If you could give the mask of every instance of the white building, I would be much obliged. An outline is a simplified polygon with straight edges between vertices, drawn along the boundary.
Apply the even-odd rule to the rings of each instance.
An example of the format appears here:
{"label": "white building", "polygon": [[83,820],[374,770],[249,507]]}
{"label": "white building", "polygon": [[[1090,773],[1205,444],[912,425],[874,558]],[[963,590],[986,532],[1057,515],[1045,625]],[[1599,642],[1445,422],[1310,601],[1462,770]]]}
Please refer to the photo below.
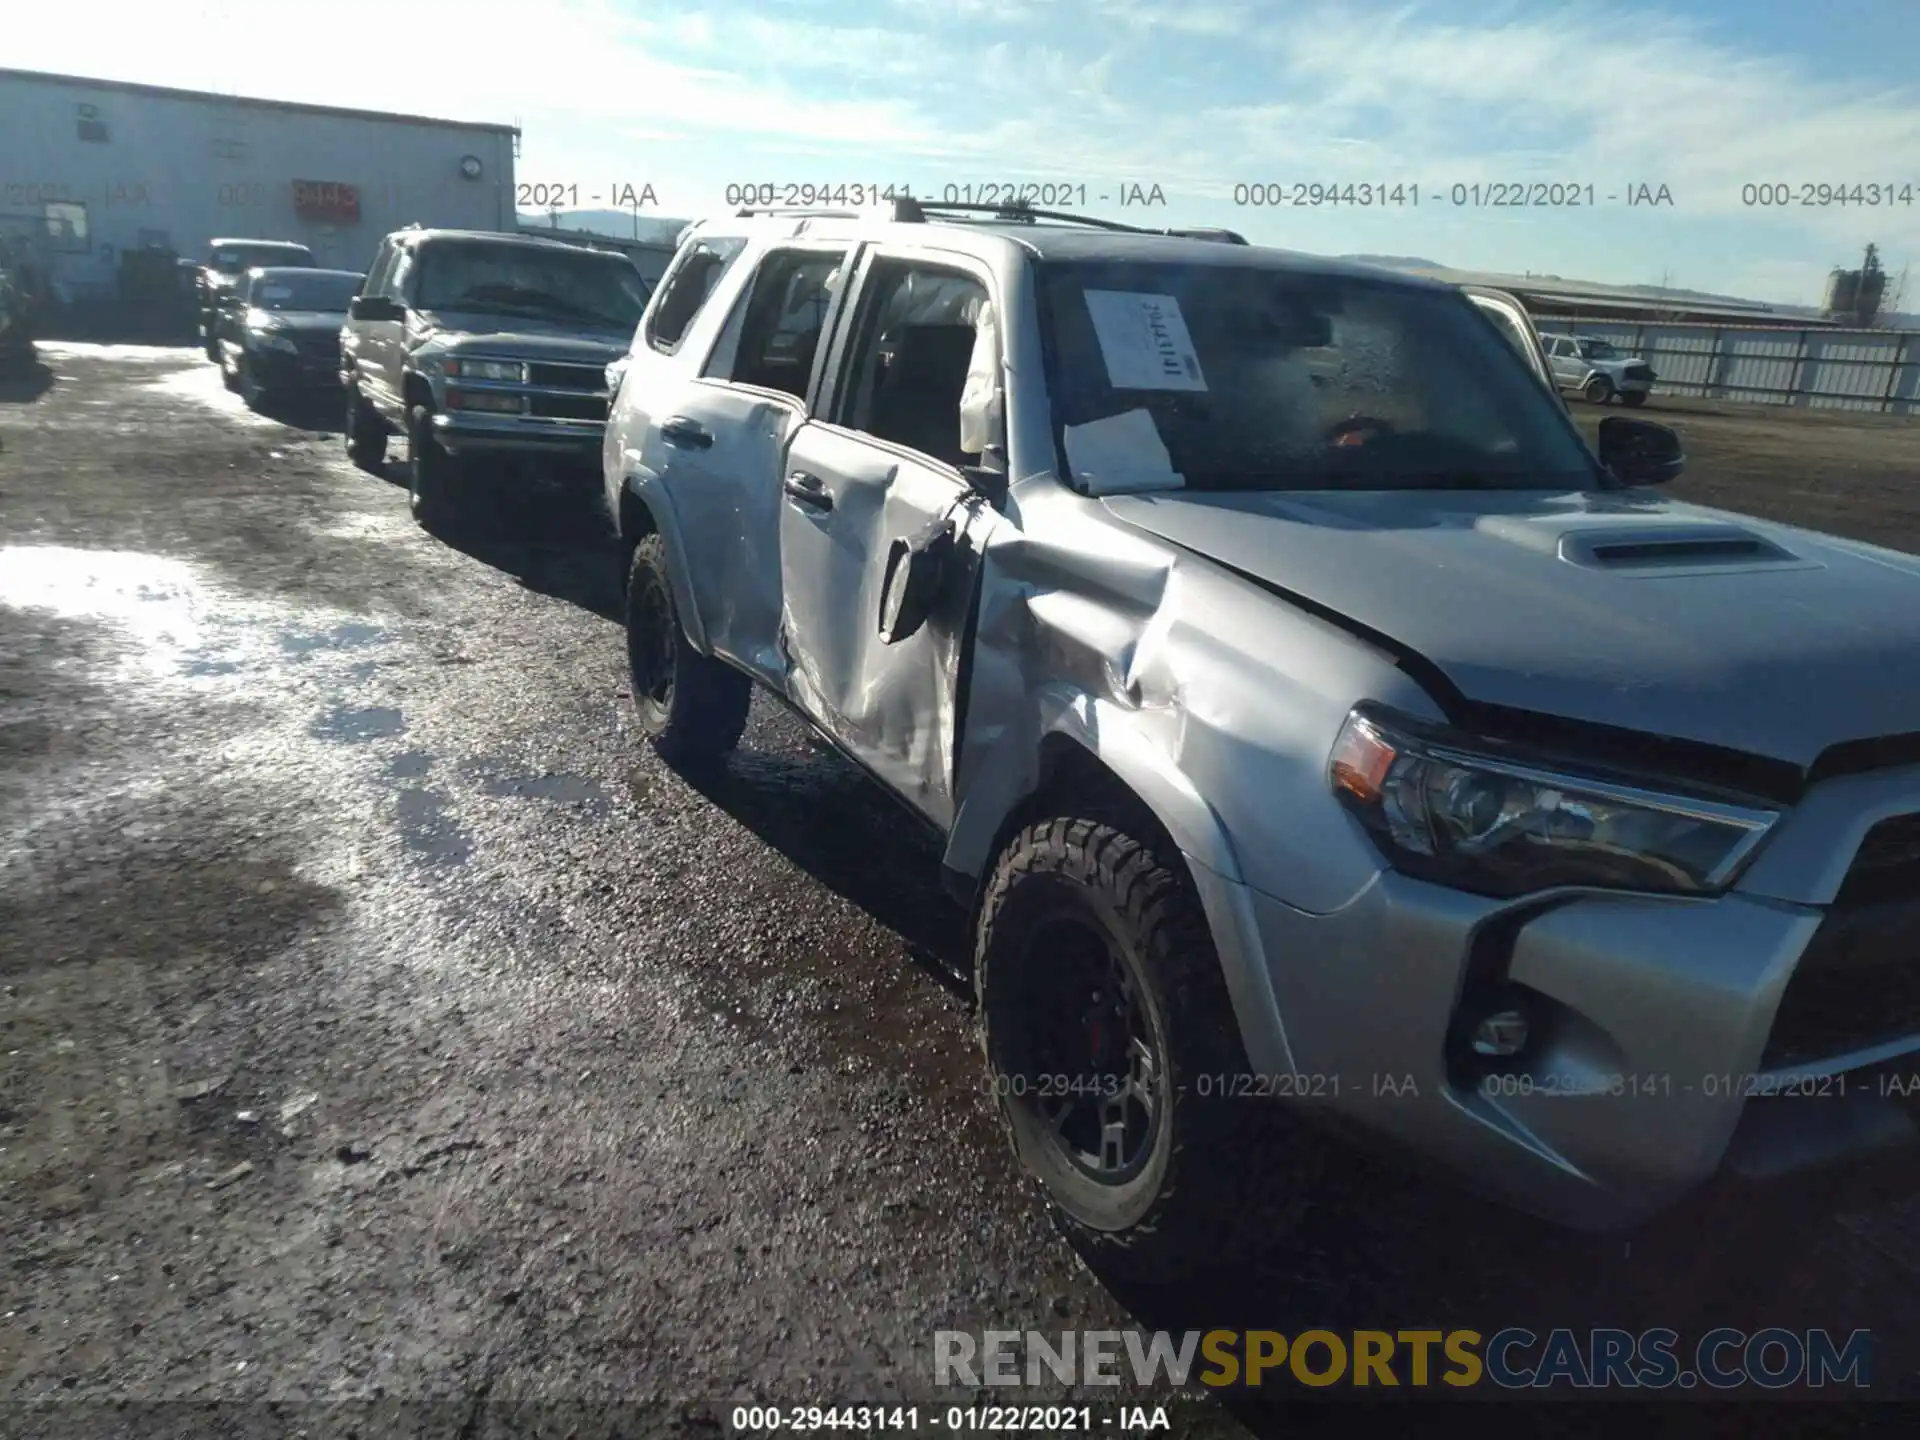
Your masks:
{"label": "white building", "polygon": [[510,231],[517,228],[514,173],[517,128],[249,98],[0,68],[0,227],[45,231],[54,282],[72,298],[113,293],[124,250],[165,248],[199,261],[214,237],[291,240],[307,244],[324,267],[365,269],[382,235],[417,221],[428,226]]}

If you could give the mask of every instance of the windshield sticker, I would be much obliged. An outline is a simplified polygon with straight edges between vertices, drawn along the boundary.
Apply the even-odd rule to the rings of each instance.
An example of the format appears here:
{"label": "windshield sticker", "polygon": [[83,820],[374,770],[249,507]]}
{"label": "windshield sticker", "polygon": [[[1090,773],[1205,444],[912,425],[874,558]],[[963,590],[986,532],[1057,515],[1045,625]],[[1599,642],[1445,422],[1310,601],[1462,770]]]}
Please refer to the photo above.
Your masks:
{"label": "windshield sticker", "polygon": [[1150,412],[1143,407],[1081,425],[1064,427],[1063,440],[1073,480],[1089,495],[1108,495],[1184,487],[1184,477],[1173,469],[1171,458]]}
{"label": "windshield sticker", "polygon": [[1206,391],[1206,383],[1177,298],[1163,294],[1086,290],[1084,296],[1107,367],[1110,384],[1115,389],[1179,391]]}
{"label": "windshield sticker", "polygon": [[269,285],[263,287],[257,292],[260,298],[268,300],[284,300],[290,298],[294,292],[290,287],[283,285]]}

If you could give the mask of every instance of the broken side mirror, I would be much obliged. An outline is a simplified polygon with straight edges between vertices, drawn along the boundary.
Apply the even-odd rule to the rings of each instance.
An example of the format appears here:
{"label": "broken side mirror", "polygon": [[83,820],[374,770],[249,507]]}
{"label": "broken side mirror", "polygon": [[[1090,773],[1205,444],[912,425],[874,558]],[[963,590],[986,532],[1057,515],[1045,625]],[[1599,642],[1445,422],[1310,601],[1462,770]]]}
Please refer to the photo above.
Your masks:
{"label": "broken side mirror", "polygon": [[909,539],[895,539],[890,548],[882,587],[879,632],[885,644],[897,644],[917,633],[930,617],[943,590],[958,542],[952,520],[943,516]]}
{"label": "broken side mirror", "polygon": [[1668,483],[1684,471],[1686,457],[1677,431],[1656,422],[1614,416],[1601,419],[1598,427],[1597,452],[1601,463],[1628,486],[1648,486]]}

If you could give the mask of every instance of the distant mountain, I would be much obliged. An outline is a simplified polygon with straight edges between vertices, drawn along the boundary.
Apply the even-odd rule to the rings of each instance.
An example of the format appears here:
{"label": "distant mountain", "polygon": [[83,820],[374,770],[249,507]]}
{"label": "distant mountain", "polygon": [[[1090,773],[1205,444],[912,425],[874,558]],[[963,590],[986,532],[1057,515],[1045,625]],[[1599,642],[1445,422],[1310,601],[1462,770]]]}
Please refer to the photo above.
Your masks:
{"label": "distant mountain", "polygon": [[1449,268],[1437,262],[1417,257],[1364,254],[1345,254],[1336,258],[1347,262],[1370,265],[1383,268],[1409,270],[1428,270]]}
{"label": "distant mountain", "polygon": [[517,215],[523,228],[536,229],[557,228],[565,230],[585,231],[613,238],[673,245],[689,221],[616,209],[574,209],[554,212],[523,210]]}

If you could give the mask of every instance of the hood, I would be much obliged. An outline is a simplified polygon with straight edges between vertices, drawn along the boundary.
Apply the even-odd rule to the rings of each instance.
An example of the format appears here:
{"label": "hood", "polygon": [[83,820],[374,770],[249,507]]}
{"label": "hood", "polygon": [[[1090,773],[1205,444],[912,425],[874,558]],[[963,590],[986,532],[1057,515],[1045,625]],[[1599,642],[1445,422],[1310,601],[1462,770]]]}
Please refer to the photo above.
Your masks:
{"label": "hood", "polygon": [[414,339],[414,348],[426,343],[437,343],[441,349],[504,352],[532,359],[603,364],[628,351],[632,338],[631,330],[565,322],[551,322],[531,317],[507,317],[493,312],[419,311],[426,327]]}
{"label": "hood", "polygon": [[1139,494],[1102,501],[1114,516],[1363,625],[1427,659],[1467,700],[1728,748],[1806,768],[1830,745],[1920,731],[1920,558],[1638,493],[1478,492]]}
{"label": "hood", "polygon": [[299,331],[323,331],[336,332],[342,329],[347,319],[345,312],[289,310],[270,312],[274,317],[275,329]]}

